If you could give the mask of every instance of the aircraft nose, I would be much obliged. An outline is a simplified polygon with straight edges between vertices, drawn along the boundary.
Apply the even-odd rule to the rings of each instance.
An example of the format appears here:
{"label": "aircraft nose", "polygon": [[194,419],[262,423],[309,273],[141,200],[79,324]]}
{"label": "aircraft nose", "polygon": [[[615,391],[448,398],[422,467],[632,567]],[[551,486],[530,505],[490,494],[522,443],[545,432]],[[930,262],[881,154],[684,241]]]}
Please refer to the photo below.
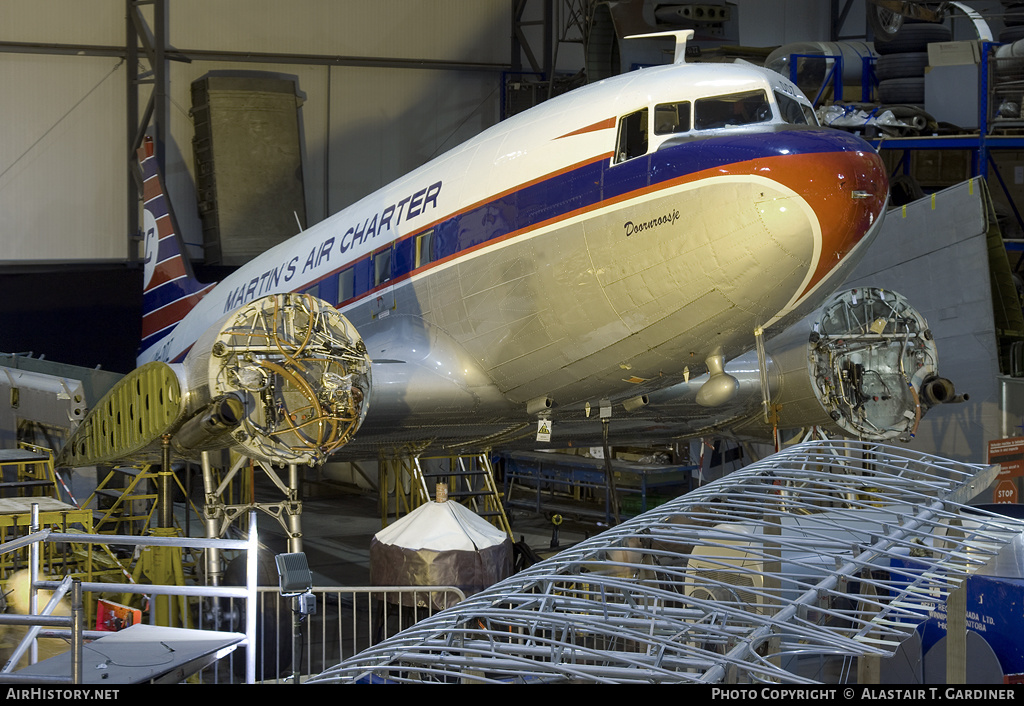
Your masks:
{"label": "aircraft nose", "polygon": [[820,255],[807,289],[812,288],[848,257],[859,244],[873,237],[883,219],[889,192],[889,185],[884,164],[875,150],[858,137],[836,131],[819,132],[821,142],[794,161],[794,167],[799,170],[797,179],[802,183],[797,189],[810,206],[817,218],[820,235]]}
{"label": "aircraft nose", "polygon": [[[889,186],[884,165],[880,157],[869,145],[852,143],[856,149],[845,149],[831,153],[818,167],[826,190],[821,196],[823,209],[817,209],[820,218],[825,217],[823,224],[823,237],[826,230],[831,235],[830,242],[823,242],[823,252],[833,251],[840,260],[866,235],[883,215],[889,192]],[[848,142],[843,135],[841,145],[846,146]]]}

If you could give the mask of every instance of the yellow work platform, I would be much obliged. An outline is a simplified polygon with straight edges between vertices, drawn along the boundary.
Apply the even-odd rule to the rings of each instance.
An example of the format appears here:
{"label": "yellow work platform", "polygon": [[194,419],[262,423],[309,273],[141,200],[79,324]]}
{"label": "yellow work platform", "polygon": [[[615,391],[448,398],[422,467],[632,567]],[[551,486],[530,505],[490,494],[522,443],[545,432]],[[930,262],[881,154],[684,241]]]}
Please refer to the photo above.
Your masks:
{"label": "yellow work platform", "polygon": [[[26,497],[22,498],[0,498],[0,544],[30,534],[32,504],[39,504],[39,528],[49,528],[57,532],[79,531],[85,534],[92,533],[92,513],[49,497]],[[76,567],[79,561],[69,549],[69,545],[43,542],[41,558],[42,569],[46,574],[58,575]],[[0,554],[0,578],[6,579],[15,571],[28,566],[28,547],[12,552]]]}

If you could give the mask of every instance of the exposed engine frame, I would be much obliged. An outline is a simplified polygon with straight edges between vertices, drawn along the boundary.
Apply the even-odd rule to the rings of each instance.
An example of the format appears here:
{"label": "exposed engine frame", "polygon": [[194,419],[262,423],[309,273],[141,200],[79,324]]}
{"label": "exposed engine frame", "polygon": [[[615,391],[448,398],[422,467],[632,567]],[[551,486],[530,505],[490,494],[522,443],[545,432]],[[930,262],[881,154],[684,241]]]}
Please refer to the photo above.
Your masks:
{"label": "exposed engine frame", "polygon": [[371,362],[358,331],[329,304],[307,294],[284,293],[259,298],[234,311],[200,338],[181,364],[154,362],[144,365],[120,381],[88,415],[61,452],[57,465],[80,466],[111,462],[154,463],[162,460],[161,446],[166,436],[179,459],[198,460],[203,451],[228,447],[248,457],[273,465],[319,464],[353,438],[366,415],[371,391]]}

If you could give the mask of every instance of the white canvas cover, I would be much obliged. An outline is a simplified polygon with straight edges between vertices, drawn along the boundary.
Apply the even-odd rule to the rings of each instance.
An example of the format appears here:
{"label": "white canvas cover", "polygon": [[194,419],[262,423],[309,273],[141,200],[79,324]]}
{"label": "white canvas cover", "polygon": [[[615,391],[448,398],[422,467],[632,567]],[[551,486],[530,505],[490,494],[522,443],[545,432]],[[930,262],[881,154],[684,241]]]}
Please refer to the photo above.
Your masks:
{"label": "white canvas cover", "polygon": [[[512,574],[512,542],[509,536],[457,502],[435,502],[431,501],[376,534],[371,542],[370,555],[371,584],[379,586],[457,586],[469,597]],[[448,600],[441,594],[436,600]]]}

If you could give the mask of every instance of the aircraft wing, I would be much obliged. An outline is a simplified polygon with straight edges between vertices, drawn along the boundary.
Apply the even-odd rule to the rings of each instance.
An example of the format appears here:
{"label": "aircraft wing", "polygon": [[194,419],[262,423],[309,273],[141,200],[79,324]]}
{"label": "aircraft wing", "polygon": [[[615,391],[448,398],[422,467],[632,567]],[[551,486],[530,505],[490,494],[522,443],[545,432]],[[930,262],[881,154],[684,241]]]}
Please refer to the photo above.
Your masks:
{"label": "aircraft wing", "polygon": [[581,543],[492,586],[329,669],[309,682],[438,683],[753,683],[820,682],[820,657],[891,656],[938,604],[968,576],[992,558],[1024,529],[1022,521],[964,506],[993,479],[998,468],[952,462],[900,448],[860,442],[811,442],[787,449]]}

